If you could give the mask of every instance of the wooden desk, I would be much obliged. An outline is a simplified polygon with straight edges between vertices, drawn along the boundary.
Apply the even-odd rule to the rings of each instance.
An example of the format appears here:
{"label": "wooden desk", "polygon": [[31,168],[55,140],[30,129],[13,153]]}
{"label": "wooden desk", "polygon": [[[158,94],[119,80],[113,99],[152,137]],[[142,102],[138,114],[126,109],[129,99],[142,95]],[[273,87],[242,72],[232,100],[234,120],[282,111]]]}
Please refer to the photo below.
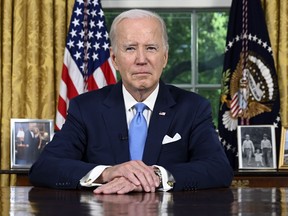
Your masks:
{"label": "wooden desk", "polygon": [[85,215],[103,215],[110,216],[117,215],[146,216],[169,215],[177,216],[196,215],[256,215],[287,215],[288,209],[288,188],[244,188],[199,190],[194,192],[175,192],[137,193],[133,193],[125,195],[94,195],[91,190],[57,190],[44,188],[24,187],[17,186],[15,187],[4,187],[0,188],[1,199],[0,212],[4,215]]}
{"label": "wooden desk", "polygon": [[26,170],[22,169],[24,170],[17,169],[19,170],[0,170],[0,175],[3,174],[16,174],[17,176],[16,182],[16,186],[32,186],[29,180],[28,176],[28,172],[30,171]]}
{"label": "wooden desk", "polygon": [[234,173],[234,179],[231,185],[233,187],[288,187],[288,171],[286,170],[273,170],[269,171],[249,170],[240,170]]}
{"label": "wooden desk", "polygon": [[[255,170],[239,170],[234,173],[234,179],[231,185],[233,187],[288,187],[288,170],[273,170],[269,171]],[[0,170],[0,174],[16,174],[17,176],[16,186],[32,186],[29,181],[28,176],[28,171],[26,170]]]}
{"label": "wooden desk", "polygon": [[[234,175],[234,179],[231,185],[231,187],[288,187],[288,170],[272,170],[268,171],[256,170],[238,170],[240,171],[235,171]],[[17,176],[16,186],[32,186],[28,178],[28,171],[26,170],[0,170],[0,174],[16,174]]]}

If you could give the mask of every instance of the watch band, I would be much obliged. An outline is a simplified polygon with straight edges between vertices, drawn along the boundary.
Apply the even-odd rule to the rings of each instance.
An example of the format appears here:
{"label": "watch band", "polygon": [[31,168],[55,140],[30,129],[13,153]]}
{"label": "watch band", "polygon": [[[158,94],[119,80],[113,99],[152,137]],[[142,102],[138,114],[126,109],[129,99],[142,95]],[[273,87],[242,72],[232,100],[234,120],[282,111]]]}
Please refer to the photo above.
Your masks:
{"label": "watch band", "polygon": [[160,169],[156,167],[154,167],[154,172],[159,178],[160,183],[159,184],[158,188],[163,188],[162,177],[162,175]]}

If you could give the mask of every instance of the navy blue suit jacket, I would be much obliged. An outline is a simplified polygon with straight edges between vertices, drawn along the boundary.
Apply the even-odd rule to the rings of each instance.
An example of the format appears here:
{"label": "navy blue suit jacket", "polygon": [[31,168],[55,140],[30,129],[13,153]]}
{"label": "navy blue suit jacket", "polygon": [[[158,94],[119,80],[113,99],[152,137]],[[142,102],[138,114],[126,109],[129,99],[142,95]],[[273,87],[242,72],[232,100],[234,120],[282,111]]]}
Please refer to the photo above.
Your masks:
{"label": "navy blue suit jacket", "polygon": [[[197,94],[180,89],[173,86],[167,85],[160,81],[159,91],[149,125],[147,138],[143,155],[143,162],[148,165],[159,165],[171,172],[176,181],[174,190],[189,190],[199,188],[225,187],[230,185],[233,176],[233,172],[224,152],[212,123],[211,110],[209,102]],[[44,149],[40,157],[33,165],[29,172],[30,181],[37,186],[46,186],[56,188],[79,188],[79,180],[97,165],[114,165],[129,161],[129,148],[127,122],[122,91],[122,81],[116,84],[107,86],[101,89],[83,94],[71,100],[66,121],[61,130],[55,134],[53,139]],[[181,134],[181,140],[163,145],[162,141],[165,135],[172,137],[177,133]]]}

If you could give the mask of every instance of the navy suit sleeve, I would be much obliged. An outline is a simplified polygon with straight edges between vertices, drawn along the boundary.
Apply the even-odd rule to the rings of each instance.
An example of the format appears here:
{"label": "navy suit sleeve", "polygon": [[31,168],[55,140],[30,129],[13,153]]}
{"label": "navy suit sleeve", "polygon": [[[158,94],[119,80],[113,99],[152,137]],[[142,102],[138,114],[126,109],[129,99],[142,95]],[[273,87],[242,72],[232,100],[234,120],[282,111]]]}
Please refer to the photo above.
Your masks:
{"label": "navy suit sleeve", "polygon": [[[94,168],[99,165],[112,165],[121,163],[125,161],[129,160],[129,155],[128,140],[122,141],[118,136],[122,134],[127,134],[127,125],[121,87],[121,83],[115,87],[114,95],[109,93],[114,87],[113,85],[106,86],[96,91],[91,91],[74,98],[69,102],[68,114],[65,123],[60,131],[56,132],[51,142],[46,145],[37,161],[32,166],[29,173],[29,177],[32,184],[36,186],[43,186],[55,188],[72,189],[80,187],[79,180]],[[114,123],[117,118],[117,124]]]}
{"label": "navy suit sleeve", "polygon": [[218,187],[226,187],[230,186],[233,176],[233,171],[226,157],[223,147],[219,141],[218,135],[214,127],[212,122],[211,107],[209,103],[206,99],[198,98],[197,95],[194,99],[193,97],[194,103],[186,100],[185,105],[180,105],[176,108],[177,110],[174,119],[171,124],[169,134],[181,133],[182,139],[172,144],[162,145],[161,154],[158,163],[171,172],[175,179],[174,191],[183,190],[191,190]]}
{"label": "navy suit sleeve", "polygon": [[79,187],[79,180],[97,165],[97,164],[85,162],[86,142],[86,138],[85,125],[82,119],[80,109],[77,102],[71,99],[67,119],[61,131],[55,133],[52,141],[46,145],[38,160],[32,166],[29,173],[30,182],[36,186],[44,186],[54,188],[71,189],[75,189]]}

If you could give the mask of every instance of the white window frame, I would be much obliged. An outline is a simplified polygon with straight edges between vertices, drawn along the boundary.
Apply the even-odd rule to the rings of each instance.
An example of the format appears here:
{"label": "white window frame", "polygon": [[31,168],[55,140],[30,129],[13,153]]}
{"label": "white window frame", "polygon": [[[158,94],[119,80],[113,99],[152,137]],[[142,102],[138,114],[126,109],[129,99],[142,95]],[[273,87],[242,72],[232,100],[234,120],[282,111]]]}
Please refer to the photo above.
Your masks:
{"label": "white window frame", "polygon": [[103,0],[101,1],[103,8],[225,8],[229,8],[231,5],[232,0],[182,0],[178,1],[172,0]]}
{"label": "white window frame", "polygon": [[[180,9],[192,9],[192,22],[196,25],[195,21],[196,19],[193,14],[194,14],[193,9],[204,9],[215,8],[215,9],[219,8],[223,9],[231,7],[232,0],[182,0],[178,1],[172,0],[102,0],[101,2],[103,8],[111,9],[115,9],[120,8],[118,9],[143,8],[154,8],[163,9],[167,8]],[[201,88],[215,89],[219,89],[221,86],[221,84],[198,84],[197,78],[198,74],[197,66],[196,61],[197,57],[197,53],[195,53],[196,49],[195,47],[197,43],[196,37],[193,37],[195,41],[192,42],[192,58],[195,60],[192,60],[191,83],[189,84],[176,84],[177,87],[189,89],[192,91],[196,91]],[[197,35],[197,31],[196,33],[194,27],[191,34]]]}

